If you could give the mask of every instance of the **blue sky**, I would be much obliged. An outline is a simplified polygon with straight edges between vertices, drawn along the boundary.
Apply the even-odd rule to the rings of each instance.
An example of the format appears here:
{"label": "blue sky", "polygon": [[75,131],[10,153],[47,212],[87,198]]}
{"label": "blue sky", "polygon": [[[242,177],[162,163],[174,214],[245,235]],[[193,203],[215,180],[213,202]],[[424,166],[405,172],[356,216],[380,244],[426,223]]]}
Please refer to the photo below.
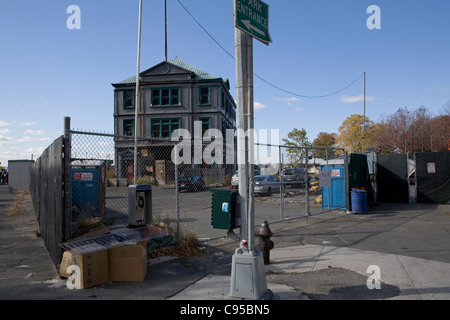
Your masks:
{"label": "blue sky", "polygon": [[[366,71],[366,115],[374,122],[404,106],[413,109],[423,105],[435,116],[450,99],[450,2],[446,0],[366,0],[266,0],[270,7],[269,27],[273,42],[268,46],[254,41],[254,73],[285,91],[282,91],[255,77],[254,99],[256,108],[255,129],[279,129],[282,137],[294,128],[305,128],[311,141],[321,132],[336,132],[347,116],[356,113],[363,114],[363,75]],[[54,140],[63,134],[63,118],[70,115],[73,128],[113,133],[113,84],[136,74],[138,0],[103,1],[99,0],[70,0],[26,1],[18,0],[1,3],[0,22],[0,162],[6,166],[8,160],[36,158]],[[233,0],[167,0],[168,6],[168,59],[177,57],[218,77],[228,78],[235,97],[235,62],[223,49],[234,55]],[[141,72],[164,60],[164,0],[143,0]],[[366,12],[369,5],[377,5],[381,11],[380,29],[370,30],[365,23],[372,16]],[[71,4],[80,7],[81,29],[68,29],[66,23],[71,14],[66,11]],[[178,2],[180,1],[223,48],[219,47],[199,26]],[[300,96],[322,96],[342,89],[358,78],[352,86],[337,94],[324,98],[305,98]]]}

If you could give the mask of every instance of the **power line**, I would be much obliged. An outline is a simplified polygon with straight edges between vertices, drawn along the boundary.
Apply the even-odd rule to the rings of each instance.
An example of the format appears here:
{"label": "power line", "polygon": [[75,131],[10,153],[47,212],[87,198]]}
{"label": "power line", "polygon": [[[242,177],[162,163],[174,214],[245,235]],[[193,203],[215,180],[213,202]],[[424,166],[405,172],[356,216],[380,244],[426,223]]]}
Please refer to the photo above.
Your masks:
{"label": "power line", "polygon": [[189,11],[181,2],[180,0],[177,0],[178,2],[189,15],[200,27],[220,48],[225,52],[234,60],[236,58],[231,54],[215,39],[200,23]]}
{"label": "power line", "polygon": [[[254,74],[257,78],[269,85],[278,90],[291,95],[303,98],[312,98],[310,99],[319,98],[323,98],[335,95],[349,88],[360,79],[365,74],[362,73],[353,81],[349,84],[343,88],[334,92],[322,95],[312,96],[295,93],[284,89],[274,84],[258,75],[255,72]],[[201,24],[190,12],[183,4],[180,0],[176,0],[188,14],[199,26],[222,50],[230,57],[235,61],[235,57],[229,52],[209,33]]]}

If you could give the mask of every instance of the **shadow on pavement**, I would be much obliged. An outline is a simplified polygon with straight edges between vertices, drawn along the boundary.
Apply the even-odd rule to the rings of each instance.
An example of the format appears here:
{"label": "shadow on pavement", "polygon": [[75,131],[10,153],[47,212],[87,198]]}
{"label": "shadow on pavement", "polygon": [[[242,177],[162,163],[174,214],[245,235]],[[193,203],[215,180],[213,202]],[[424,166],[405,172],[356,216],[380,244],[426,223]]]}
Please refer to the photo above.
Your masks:
{"label": "shadow on pavement", "polygon": [[398,296],[401,290],[398,287],[381,282],[380,289],[369,289],[367,286],[368,277],[343,268],[329,268],[311,272],[299,273],[289,273],[271,274],[267,276],[267,282],[272,283],[285,284],[295,288],[295,290],[302,292],[304,298],[315,300],[363,300],[386,299]]}

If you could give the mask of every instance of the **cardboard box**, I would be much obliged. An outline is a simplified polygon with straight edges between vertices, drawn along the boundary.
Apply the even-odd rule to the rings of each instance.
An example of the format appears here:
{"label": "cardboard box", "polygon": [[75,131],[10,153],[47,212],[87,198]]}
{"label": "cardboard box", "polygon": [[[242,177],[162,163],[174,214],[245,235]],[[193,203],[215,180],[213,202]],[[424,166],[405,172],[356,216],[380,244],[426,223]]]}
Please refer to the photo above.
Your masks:
{"label": "cardboard box", "polygon": [[[109,281],[108,274],[108,253],[106,249],[86,254],[79,254],[68,251],[64,251],[60,269],[60,276],[67,278],[71,277],[73,271],[68,270],[69,266],[74,265],[80,268],[80,274],[79,285],[81,289],[89,288]],[[73,285],[77,282],[74,278]]]}
{"label": "cardboard box", "polygon": [[114,248],[108,249],[108,268],[110,281],[126,281],[139,282],[145,279],[147,272],[147,255],[146,242],[130,245],[126,245]]}
{"label": "cardboard box", "polygon": [[74,264],[73,261],[73,257],[71,252],[69,251],[64,251],[62,258],[62,259],[59,270],[59,275],[64,278],[68,278],[72,273],[73,272],[68,272],[68,268],[69,266]]}

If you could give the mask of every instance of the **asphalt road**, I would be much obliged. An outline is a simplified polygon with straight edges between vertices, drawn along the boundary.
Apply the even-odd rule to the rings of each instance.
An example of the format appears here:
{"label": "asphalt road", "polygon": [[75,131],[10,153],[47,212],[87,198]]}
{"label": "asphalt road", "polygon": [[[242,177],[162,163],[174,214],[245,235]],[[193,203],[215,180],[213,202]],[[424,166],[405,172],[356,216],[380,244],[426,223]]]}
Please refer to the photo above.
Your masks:
{"label": "asphalt road", "polygon": [[300,219],[292,224],[286,223],[273,225],[278,229],[274,234],[274,241],[278,246],[291,245],[295,243],[301,243],[351,247],[356,249],[403,255],[408,256],[445,262],[450,262],[450,206],[433,204],[381,204],[370,208],[367,214],[347,214],[339,211],[327,212],[304,219]]}

